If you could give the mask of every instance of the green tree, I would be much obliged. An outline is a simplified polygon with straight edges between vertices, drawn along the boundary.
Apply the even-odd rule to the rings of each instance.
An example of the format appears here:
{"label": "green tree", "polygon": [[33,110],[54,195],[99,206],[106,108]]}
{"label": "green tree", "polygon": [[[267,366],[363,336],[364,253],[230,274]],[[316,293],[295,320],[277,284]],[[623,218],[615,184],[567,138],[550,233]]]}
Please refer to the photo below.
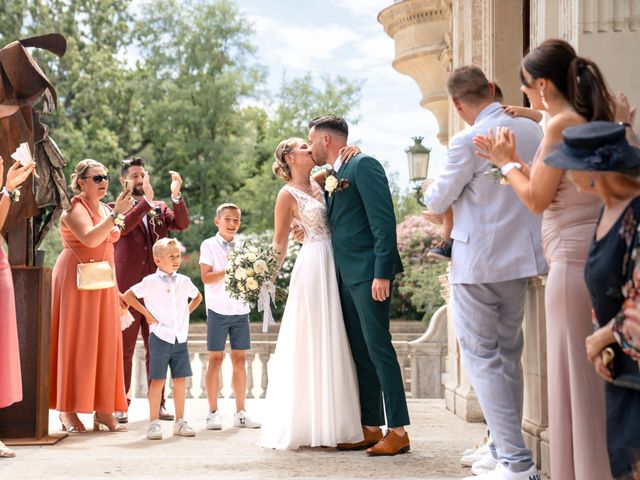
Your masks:
{"label": "green tree", "polygon": [[[264,69],[252,61],[255,49],[251,42],[252,30],[233,4],[227,0],[178,2],[174,0],[155,0],[142,6],[136,29],[137,47],[141,53],[140,70],[137,80],[141,105],[141,130],[143,142],[150,145],[156,175],[172,170],[180,171],[185,179],[183,190],[188,200],[194,224],[183,237],[189,248],[195,248],[205,236],[212,210],[218,202],[243,186],[245,180],[256,173],[253,159],[256,111],[242,108],[242,104],[257,95],[264,78]],[[160,195],[167,195],[169,191],[159,191]]]}

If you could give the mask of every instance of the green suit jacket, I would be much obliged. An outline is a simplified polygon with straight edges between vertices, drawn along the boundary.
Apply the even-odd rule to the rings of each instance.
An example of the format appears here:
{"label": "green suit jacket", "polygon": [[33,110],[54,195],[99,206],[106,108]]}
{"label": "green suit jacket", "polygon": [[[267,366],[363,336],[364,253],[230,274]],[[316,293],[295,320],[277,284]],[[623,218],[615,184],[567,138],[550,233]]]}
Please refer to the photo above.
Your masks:
{"label": "green suit jacket", "polygon": [[332,228],[332,240],[336,269],[344,282],[351,285],[377,278],[393,279],[403,268],[397,247],[396,220],[388,181],[383,167],[375,158],[360,153],[341,166],[337,174],[338,180],[348,180],[349,186],[333,193],[327,200],[329,222]]}

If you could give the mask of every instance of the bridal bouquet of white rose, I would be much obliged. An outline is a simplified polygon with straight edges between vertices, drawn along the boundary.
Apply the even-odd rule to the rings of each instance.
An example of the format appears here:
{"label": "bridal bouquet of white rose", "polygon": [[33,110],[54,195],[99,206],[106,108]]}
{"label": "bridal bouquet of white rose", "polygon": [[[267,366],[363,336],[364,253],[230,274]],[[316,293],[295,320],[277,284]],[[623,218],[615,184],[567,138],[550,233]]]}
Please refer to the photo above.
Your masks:
{"label": "bridal bouquet of white rose", "polygon": [[273,248],[257,247],[250,245],[244,245],[235,249],[229,254],[227,266],[225,273],[225,288],[231,297],[257,307],[259,311],[264,311],[263,320],[263,332],[267,331],[268,325],[276,325],[269,306],[273,301],[275,305],[276,289],[273,279],[277,266],[277,256]]}

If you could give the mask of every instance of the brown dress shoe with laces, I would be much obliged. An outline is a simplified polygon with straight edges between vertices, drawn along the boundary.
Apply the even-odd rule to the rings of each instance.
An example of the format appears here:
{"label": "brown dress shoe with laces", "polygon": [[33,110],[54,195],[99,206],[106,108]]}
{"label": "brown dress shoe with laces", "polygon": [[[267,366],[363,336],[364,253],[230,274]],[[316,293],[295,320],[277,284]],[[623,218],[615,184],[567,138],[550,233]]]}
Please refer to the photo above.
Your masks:
{"label": "brown dress shoe with laces", "polygon": [[410,449],[410,443],[408,435],[406,432],[402,437],[390,429],[389,428],[383,438],[375,445],[367,450],[367,454],[370,456],[392,456],[401,453],[407,453]]}
{"label": "brown dress shoe with laces", "polygon": [[336,448],[343,451],[350,450],[360,450],[368,448],[373,446],[377,444],[383,437],[382,430],[378,428],[377,430],[373,431],[363,427],[364,440],[356,443],[339,443]]}

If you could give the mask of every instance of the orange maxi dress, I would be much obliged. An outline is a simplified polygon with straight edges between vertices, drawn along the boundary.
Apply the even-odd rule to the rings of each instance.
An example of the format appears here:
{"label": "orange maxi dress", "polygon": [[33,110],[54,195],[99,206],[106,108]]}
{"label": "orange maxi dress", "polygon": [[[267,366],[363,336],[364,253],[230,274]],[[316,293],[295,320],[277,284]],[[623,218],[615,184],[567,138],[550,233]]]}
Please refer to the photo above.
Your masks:
{"label": "orange maxi dress", "polygon": [[[104,242],[92,249],[80,242],[62,222],[60,232],[63,243],[63,249],[54,266],[52,281],[51,341],[50,356],[50,408],[65,412],[90,413],[94,411],[107,413],[115,411],[128,411],[124,384],[122,340],[119,313],[119,300],[117,287],[99,290],[77,290],[77,271],[78,257],[84,262],[107,260],[114,269],[114,242],[119,239],[121,233],[115,228]],[[103,220],[97,212],[93,212],[79,195],[71,199],[76,208],[86,208],[91,216],[94,225]]]}
{"label": "orange maxi dress", "polygon": [[0,238],[0,408],[4,408],[22,400],[22,388],[21,371],[15,308],[15,301],[11,270],[2,250],[2,242]]}

